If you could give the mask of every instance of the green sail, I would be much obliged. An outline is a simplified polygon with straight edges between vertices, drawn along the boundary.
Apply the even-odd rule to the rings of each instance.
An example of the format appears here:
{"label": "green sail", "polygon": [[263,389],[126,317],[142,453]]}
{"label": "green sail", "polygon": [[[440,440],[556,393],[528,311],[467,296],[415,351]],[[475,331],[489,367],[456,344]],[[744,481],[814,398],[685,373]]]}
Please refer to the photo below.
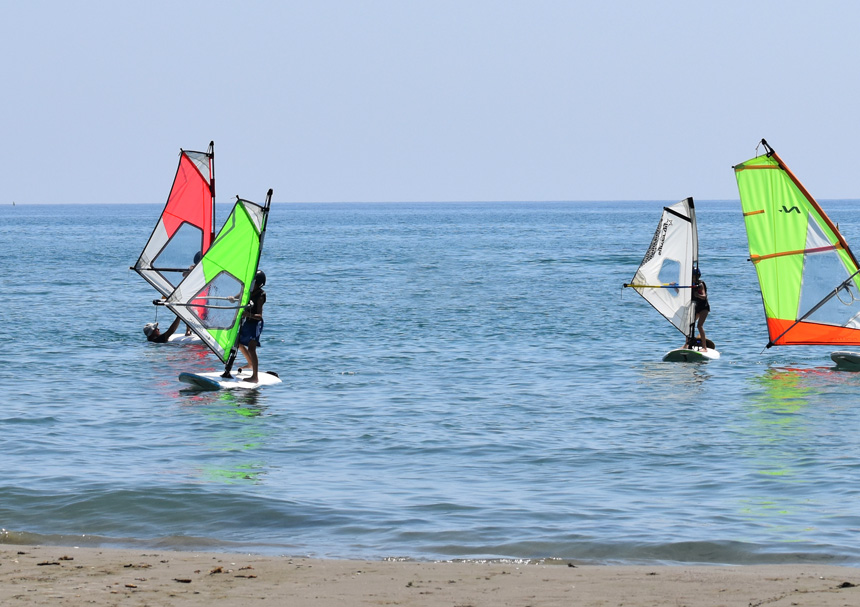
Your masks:
{"label": "green sail", "polygon": [[202,259],[188,274],[166,300],[166,305],[184,321],[223,362],[234,349],[242,318],[242,312],[249,304],[252,283],[258,267],[272,194],[271,189],[263,206],[246,200],[238,199],[216,238]]}

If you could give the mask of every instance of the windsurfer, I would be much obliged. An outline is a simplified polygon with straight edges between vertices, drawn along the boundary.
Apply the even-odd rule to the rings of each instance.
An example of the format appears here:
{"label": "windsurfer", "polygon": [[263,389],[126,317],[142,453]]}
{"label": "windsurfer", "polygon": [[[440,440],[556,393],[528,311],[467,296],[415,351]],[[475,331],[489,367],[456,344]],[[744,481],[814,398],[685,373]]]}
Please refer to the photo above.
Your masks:
{"label": "windsurfer", "polygon": [[255,275],[252,290],[250,294],[250,306],[245,310],[243,322],[238,336],[239,348],[247,361],[252,373],[250,377],[243,380],[252,383],[258,383],[258,359],[256,351],[260,344],[260,337],[264,325],[262,313],[263,307],[266,301],[266,294],[263,288],[267,279],[263,271],[258,270]]}
{"label": "windsurfer", "polygon": [[171,337],[178,327],[181,319],[177,316],[167,330],[163,334],[158,328],[158,323],[149,323],[144,326],[143,331],[148,341],[158,343],[165,343]]}
{"label": "windsurfer", "polygon": [[[694,268],[693,273],[692,299],[695,307],[695,321],[699,331],[701,350],[707,350],[707,343],[705,333],[703,326],[706,318],[710,310],[707,293],[707,287],[705,283],[701,278],[701,273],[699,268]],[[695,340],[692,339],[691,348],[695,348]]]}

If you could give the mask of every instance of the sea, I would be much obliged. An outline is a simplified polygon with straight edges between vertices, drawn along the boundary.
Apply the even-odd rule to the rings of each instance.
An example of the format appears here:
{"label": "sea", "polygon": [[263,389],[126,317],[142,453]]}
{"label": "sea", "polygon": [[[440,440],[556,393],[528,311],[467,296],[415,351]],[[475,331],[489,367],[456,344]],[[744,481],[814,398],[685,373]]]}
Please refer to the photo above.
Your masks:
{"label": "sea", "polygon": [[[497,560],[605,564],[719,564],[820,563],[860,566],[860,374],[835,370],[825,347],[779,347],[768,350],[763,309],[738,201],[697,201],[701,270],[712,306],[705,328],[722,357],[706,364],[664,363],[662,355],[683,343],[683,336],[632,290],[621,288],[638,269],[667,201],[273,204],[260,266],[268,276],[260,366],[279,374],[284,383],[250,391],[187,392],[177,375],[222,367],[203,345],[148,344],[141,329],[148,322],[170,323],[170,311],[152,305],[157,293],[131,269],[154,226],[162,205],[1,205],[0,210],[0,287],[8,296],[2,309],[0,369],[0,543],[235,552],[342,559]],[[849,242],[860,243],[860,200],[822,201]],[[222,222],[231,208],[219,203],[215,215]]]}

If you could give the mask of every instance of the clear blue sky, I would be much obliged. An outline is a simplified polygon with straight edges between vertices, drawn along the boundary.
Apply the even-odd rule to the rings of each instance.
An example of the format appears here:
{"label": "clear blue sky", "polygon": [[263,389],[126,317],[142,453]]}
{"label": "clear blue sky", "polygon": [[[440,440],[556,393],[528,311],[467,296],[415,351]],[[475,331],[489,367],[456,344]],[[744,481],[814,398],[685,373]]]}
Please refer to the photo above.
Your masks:
{"label": "clear blue sky", "polygon": [[701,199],[738,199],[731,165],[754,156],[756,143],[764,136],[817,198],[860,198],[860,124],[860,3],[848,1],[612,1],[389,0],[65,2],[35,0],[0,4],[2,94],[0,100],[0,202],[164,203],[180,149],[203,149],[215,139],[218,200],[226,203],[236,194],[258,201],[271,186],[278,201],[673,200],[689,196]]}

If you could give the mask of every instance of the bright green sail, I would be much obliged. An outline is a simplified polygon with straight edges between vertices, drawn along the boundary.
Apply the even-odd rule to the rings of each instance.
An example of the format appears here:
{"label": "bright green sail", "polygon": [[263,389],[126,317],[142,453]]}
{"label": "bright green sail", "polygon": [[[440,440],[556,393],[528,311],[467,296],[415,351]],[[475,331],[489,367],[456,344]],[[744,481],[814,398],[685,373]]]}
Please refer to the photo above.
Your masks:
{"label": "bright green sail", "polygon": [[767,153],[734,166],[744,215],[750,253],[758,275],[770,339],[768,345],[860,345],[860,285],[857,274],[858,265],[846,242],[820,206],[767,143],[762,141]]}
{"label": "bright green sail", "polygon": [[242,318],[241,312],[248,306],[253,279],[258,268],[272,194],[270,189],[263,206],[246,200],[238,199],[216,238],[201,260],[188,274],[166,300],[165,304],[187,324],[219,358],[223,363],[234,350]]}

